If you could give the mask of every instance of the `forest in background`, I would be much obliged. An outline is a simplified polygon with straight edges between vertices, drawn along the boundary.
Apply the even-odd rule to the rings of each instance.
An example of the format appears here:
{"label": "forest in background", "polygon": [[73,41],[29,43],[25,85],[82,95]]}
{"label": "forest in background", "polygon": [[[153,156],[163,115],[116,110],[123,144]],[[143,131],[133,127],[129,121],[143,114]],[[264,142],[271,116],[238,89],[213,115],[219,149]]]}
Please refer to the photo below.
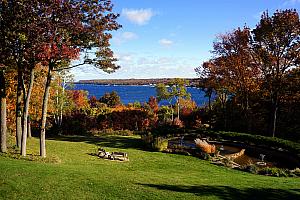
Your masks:
{"label": "forest in background", "polygon": [[[171,81],[175,79],[176,78],[151,78],[147,79],[104,79],[86,80],[79,80],[78,82],[74,82],[75,85],[77,83],[82,84],[90,84],[109,85],[158,85],[156,84],[162,83],[166,84]],[[189,82],[189,86],[194,86],[196,87],[199,83],[199,79],[197,78],[184,78]]]}

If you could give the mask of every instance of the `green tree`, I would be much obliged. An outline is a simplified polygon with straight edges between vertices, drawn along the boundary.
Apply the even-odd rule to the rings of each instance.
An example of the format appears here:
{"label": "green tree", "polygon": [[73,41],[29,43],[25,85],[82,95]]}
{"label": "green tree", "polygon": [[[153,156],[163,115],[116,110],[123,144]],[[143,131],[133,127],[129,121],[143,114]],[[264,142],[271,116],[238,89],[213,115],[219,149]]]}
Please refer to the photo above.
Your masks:
{"label": "green tree", "polygon": [[69,108],[67,107],[69,99],[67,94],[65,90],[73,86],[70,84],[74,81],[73,77],[75,77],[67,70],[62,70],[55,73],[55,78],[53,86],[53,88],[55,91],[55,95],[53,96],[54,104],[54,122],[57,127],[61,127],[62,125],[63,120],[63,116],[65,113]]}
{"label": "green tree", "polygon": [[121,104],[121,100],[119,95],[114,91],[110,92],[112,93],[105,93],[99,100],[99,102],[104,103],[110,107],[114,107]]}
{"label": "green tree", "polygon": [[177,117],[179,120],[180,116],[180,103],[179,99],[182,98],[190,98],[190,94],[187,91],[186,87],[189,83],[187,80],[176,78],[167,83],[167,85],[161,83],[156,86],[156,90],[157,96],[158,101],[164,100],[168,100],[172,110],[172,121],[175,119],[173,118],[174,112],[172,108],[172,102],[174,99],[177,105]]}

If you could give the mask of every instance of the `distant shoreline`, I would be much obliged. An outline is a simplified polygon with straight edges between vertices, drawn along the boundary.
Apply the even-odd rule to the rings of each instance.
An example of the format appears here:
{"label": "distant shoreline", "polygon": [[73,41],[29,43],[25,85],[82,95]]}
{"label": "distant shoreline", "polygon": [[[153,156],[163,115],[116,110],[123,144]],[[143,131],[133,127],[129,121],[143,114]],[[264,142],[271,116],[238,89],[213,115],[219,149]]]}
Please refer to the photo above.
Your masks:
{"label": "distant shoreline", "polygon": [[[74,84],[88,84],[107,85],[156,85],[160,83],[164,83],[165,84],[172,80],[174,80],[174,78],[160,78],[156,79],[104,79],[86,80],[79,80],[78,82],[74,82]],[[191,86],[197,86],[199,81],[199,79],[197,78],[185,78],[185,80],[188,80],[190,84],[188,85]]]}

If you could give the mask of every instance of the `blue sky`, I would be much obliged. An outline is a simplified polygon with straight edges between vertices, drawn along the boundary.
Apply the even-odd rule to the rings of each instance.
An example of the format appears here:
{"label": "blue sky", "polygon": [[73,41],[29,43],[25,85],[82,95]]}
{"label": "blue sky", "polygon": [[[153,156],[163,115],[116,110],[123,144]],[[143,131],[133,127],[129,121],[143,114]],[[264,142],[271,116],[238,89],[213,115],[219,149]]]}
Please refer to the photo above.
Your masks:
{"label": "blue sky", "polygon": [[208,60],[211,56],[212,45],[217,35],[228,32],[238,27],[243,27],[245,24],[251,28],[255,27],[258,22],[263,11],[267,10],[271,13],[278,9],[296,8],[299,14],[300,8],[300,0],[183,0],[112,0],[114,7],[114,11],[120,14],[118,22],[124,27],[113,33],[112,49],[119,60],[118,63],[121,67],[118,71],[112,74],[107,74],[101,71],[88,66],[72,69],[72,72],[75,76],[75,80],[91,79],[144,78],[162,78],[171,77],[192,78],[197,77],[193,69],[200,66],[203,61]]}

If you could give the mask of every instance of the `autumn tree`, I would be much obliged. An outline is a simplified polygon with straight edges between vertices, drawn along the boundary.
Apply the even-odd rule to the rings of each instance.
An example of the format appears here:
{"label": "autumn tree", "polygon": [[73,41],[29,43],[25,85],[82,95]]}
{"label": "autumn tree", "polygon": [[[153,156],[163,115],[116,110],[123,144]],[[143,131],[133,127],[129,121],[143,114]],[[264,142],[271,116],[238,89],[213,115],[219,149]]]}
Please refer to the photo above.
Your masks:
{"label": "autumn tree", "polygon": [[[46,157],[45,140],[47,110],[47,106],[49,95],[50,86],[53,74],[53,71],[60,70],[65,68],[76,67],[74,66],[68,66],[72,60],[79,58],[79,51],[85,51],[84,62],[79,65],[91,64],[109,73],[113,72],[120,67],[112,63],[117,60],[113,57],[113,53],[109,47],[110,46],[109,41],[112,36],[108,31],[117,30],[120,26],[116,21],[117,15],[112,12],[112,5],[110,0],[65,1],[61,0],[58,1],[52,1],[44,3],[43,21],[41,22],[43,25],[44,38],[41,44],[43,51],[38,55],[43,59],[44,64],[48,66],[48,72],[43,101],[41,128],[40,153],[42,157]],[[87,49],[92,49],[92,48],[96,49],[95,52],[96,57],[92,59],[88,56]]]}
{"label": "autumn tree", "polygon": [[259,71],[256,65],[252,61],[250,45],[250,30],[247,28],[242,29],[238,28],[231,33],[219,36],[219,41],[214,43],[214,48],[213,52],[216,58],[214,59],[215,63],[219,68],[219,73],[225,80],[224,84],[227,84],[227,89],[239,99],[241,104],[242,109],[246,114],[249,109],[249,101],[250,95],[258,89],[258,79]]}
{"label": "autumn tree", "polygon": [[24,0],[13,3],[14,7],[13,11],[15,11],[13,14],[15,18],[15,22],[14,31],[16,35],[12,43],[14,46],[13,48],[14,56],[13,58],[16,63],[17,71],[17,81],[16,118],[16,124],[17,146],[21,147],[21,154],[26,157],[26,138],[28,137],[27,130],[29,110],[30,99],[32,91],[35,76],[34,75],[36,66],[41,60],[36,56],[40,50],[38,45],[41,40],[40,40],[43,35],[40,31],[39,24],[41,19],[41,15],[39,13],[39,9],[41,4],[36,0],[30,1]]}
{"label": "autumn tree", "polygon": [[[20,30],[23,24],[22,23],[24,18],[23,11],[22,7],[23,1],[0,1],[0,22],[1,26],[0,39],[1,43],[0,52],[1,59],[0,63],[1,69],[1,83],[0,87],[1,93],[1,125],[2,125],[1,129],[2,137],[1,144],[3,144],[2,150],[6,152],[6,146],[4,147],[6,141],[5,137],[7,128],[6,125],[6,82],[7,84],[5,72],[9,70],[13,70],[16,69],[16,66],[21,64],[23,60],[23,52],[22,45],[24,38],[24,36]],[[17,134],[18,141],[17,143],[20,147],[21,135]],[[20,20],[20,23],[17,22]]]}
{"label": "autumn tree", "polygon": [[[30,97],[34,75],[33,70],[35,66],[39,61],[36,60],[37,49],[36,48],[40,41],[40,37],[44,35],[40,33],[39,24],[41,20],[40,12],[41,4],[38,0],[21,0],[15,1],[10,0],[6,1],[1,1],[1,40],[2,49],[0,55],[4,57],[1,61],[3,65],[12,70],[16,70],[17,74],[16,115],[16,132],[17,146],[21,148],[21,154],[25,156],[26,152],[27,124],[28,109],[30,100]],[[25,86],[25,82],[24,78],[30,73],[30,83],[27,89]],[[22,110],[22,103],[24,104],[24,108]],[[22,122],[22,116],[24,121]]]}
{"label": "autumn tree", "polygon": [[218,91],[217,73],[215,73],[215,68],[212,62],[213,61],[208,61],[201,64],[203,65],[196,68],[195,67],[195,71],[197,75],[199,78],[199,82],[197,86],[199,88],[205,93],[205,97],[209,98],[208,99],[208,112],[209,118],[211,118],[212,110],[212,102],[213,94],[216,94],[217,89]]}
{"label": "autumn tree", "polygon": [[250,98],[259,88],[259,78],[260,72],[256,64],[252,60],[252,56],[250,43],[251,39],[251,33],[248,27],[241,29],[239,28],[229,33],[218,36],[218,40],[214,44],[214,50],[211,52],[214,54],[214,58],[209,62],[204,63],[201,69],[197,68],[196,71],[201,78],[202,84],[204,83],[207,87],[203,85],[202,87],[210,96],[213,88],[217,93],[224,111],[224,120],[226,120],[225,111],[226,102],[228,94],[235,97],[234,98],[238,101],[246,121],[248,121],[248,131],[251,131],[250,108]]}
{"label": "autumn tree", "polygon": [[153,112],[153,113],[157,113],[159,109],[159,104],[158,106],[157,98],[153,97],[155,96],[150,96],[149,101],[148,99],[148,103],[150,107]]}
{"label": "autumn tree", "polygon": [[259,23],[253,31],[253,49],[255,53],[254,59],[261,70],[263,83],[263,89],[267,92],[267,96],[270,100],[272,107],[272,121],[271,130],[273,138],[276,134],[276,129],[278,114],[278,109],[280,105],[282,97],[285,91],[283,90],[285,78],[292,68],[299,68],[300,64],[300,25],[299,16],[296,10],[279,10],[274,13],[273,16],[269,16],[268,12],[264,12]]}
{"label": "autumn tree", "polygon": [[1,111],[0,120],[1,124],[0,128],[1,136],[1,152],[6,152],[7,150],[7,142],[6,138],[7,132],[7,118],[7,112],[6,91],[6,78],[5,73],[7,69],[9,69],[11,63],[10,57],[12,56],[12,52],[10,48],[9,33],[10,28],[9,26],[9,22],[11,15],[10,15],[6,18],[5,19],[5,15],[9,13],[9,7],[7,2],[1,1],[0,8],[0,23],[1,27],[0,32],[0,44],[1,42],[0,49],[0,99],[1,97],[0,106]]}
{"label": "autumn tree", "polygon": [[87,92],[82,90],[69,90],[68,93],[69,93],[69,97],[74,104],[74,108],[76,108],[76,110],[82,110],[80,109],[84,110],[88,108],[89,106],[89,104],[87,96]]}
{"label": "autumn tree", "polygon": [[216,95],[216,101],[220,102],[222,111],[222,115],[223,125],[224,129],[227,129],[227,114],[226,116],[227,108],[227,104],[228,98],[230,94],[229,86],[226,82],[226,76],[224,76],[224,72],[221,67],[217,64],[215,59],[211,59],[211,60],[204,62],[202,65],[195,69],[196,72],[200,79],[200,82],[198,86],[199,87],[204,91],[206,96],[208,96],[209,100],[209,118],[210,118],[209,122],[211,122],[212,114],[212,108],[211,103],[210,101],[213,93],[217,94]]}
{"label": "autumn tree", "polygon": [[[256,27],[252,30],[246,27],[236,29],[231,32],[218,36],[217,40],[214,44],[212,53],[213,57],[195,70],[200,78],[202,88],[210,95],[211,91],[215,91],[222,108],[224,117],[224,128],[226,129],[227,125],[226,108],[227,102],[239,111],[239,121],[243,120],[242,125],[248,124],[248,132],[254,124],[250,121],[254,120],[255,115],[261,116],[260,123],[269,123],[261,113],[262,110],[267,111],[268,109],[262,108],[262,105],[268,106],[267,101],[271,106],[271,122],[272,135],[274,138],[276,131],[276,125],[278,117],[278,111],[282,102],[287,100],[286,93],[292,88],[288,86],[294,69],[299,69],[300,57],[300,26],[298,13],[294,10],[286,10],[282,11],[276,11],[272,17],[266,11],[262,16],[260,21]],[[261,109],[254,111],[257,113],[253,113],[253,109]],[[227,113],[232,116],[234,113]]]}

